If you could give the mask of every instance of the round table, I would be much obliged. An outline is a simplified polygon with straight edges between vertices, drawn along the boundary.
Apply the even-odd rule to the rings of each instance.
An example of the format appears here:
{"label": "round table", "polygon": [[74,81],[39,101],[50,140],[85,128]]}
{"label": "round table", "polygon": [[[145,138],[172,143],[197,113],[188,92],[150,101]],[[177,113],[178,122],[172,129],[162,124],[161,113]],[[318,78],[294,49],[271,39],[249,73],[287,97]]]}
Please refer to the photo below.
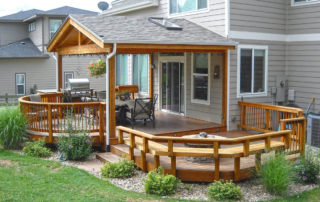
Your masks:
{"label": "round table", "polygon": [[[200,157],[184,157],[184,159],[190,162],[197,163],[211,163],[215,162],[215,160],[214,158]],[[202,137],[199,136],[199,134],[196,134],[192,135],[186,135],[181,137],[190,138],[206,139],[209,138],[217,138],[226,139],[226,137],[219,136],[214,134],[208,134],[206,138]],[[192,148],[213,148],[213,144],[206,144],[188,143],[184,143],[185,147]],[[221,148],[220,144],[219,147],[220,148]]]}

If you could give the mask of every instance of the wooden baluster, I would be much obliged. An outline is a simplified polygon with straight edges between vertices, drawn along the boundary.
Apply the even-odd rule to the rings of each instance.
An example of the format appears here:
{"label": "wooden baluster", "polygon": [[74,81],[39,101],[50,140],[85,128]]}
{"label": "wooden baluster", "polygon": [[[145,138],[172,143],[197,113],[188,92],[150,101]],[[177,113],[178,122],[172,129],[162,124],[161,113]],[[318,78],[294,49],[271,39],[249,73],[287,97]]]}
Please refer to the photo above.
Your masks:
{"label": "wooden baluster", "polygon": [[130,139],[129,154],[130,160],[134,161],[134,155],[135,141],[135,137],[133,133],[128,134],[130,135]]}
{"label": "wooden baluster", "polygon": [[265,129],[268,130],[269,130],[269,121],[270,111],[271,110],[267,109],[265,111]]}
{"label": "wooden baluster", "polygon": [[[242,119],[242,125],[246,125],[246,106],[243,106]],[[246,128],[242,128],[243,132],[245,129]]]}
{"label": "wooden baluster", "polygon": [[235,182],[239,181],[240,175],[240,157],[236,157],[238,158],[234,158],[234,180]]}
{"label": "wooden baluster", "polygon": [[52,107],[49,103],[48,108],[48,110],[47,117],[48,115],[47,119],[48,123],[47,126],[48,124],[49,134],[49,143],[53,143],[53,139],[52,124]]}

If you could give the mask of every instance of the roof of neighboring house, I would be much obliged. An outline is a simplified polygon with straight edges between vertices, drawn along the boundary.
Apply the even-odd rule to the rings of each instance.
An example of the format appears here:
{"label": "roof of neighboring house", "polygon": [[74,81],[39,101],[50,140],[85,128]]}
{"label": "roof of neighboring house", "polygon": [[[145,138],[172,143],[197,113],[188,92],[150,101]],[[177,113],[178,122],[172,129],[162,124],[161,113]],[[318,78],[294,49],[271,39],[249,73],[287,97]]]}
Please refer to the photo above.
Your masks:
{"label": "roof of neighboring house", "polygon": [[20,58],[27,58],[25,59],[32,58],[45,58],[49,58],[49,55],[45,54],[42,53],[31,40],[32,39],[27,38],[7,45],[5,46],[0,47],[0,59]]}
{"label": "roof of neighboring house", "polygon": [[68,6],[63,6],[65,7],[61,7],[54,9],[50,9],[52,10],[45,11],[34,9],[26,11],[21,11],[17,13],[1,17],[0,16],[0,21],[26,21],[37,18],[37,17],[55,15],[53,16],[59,15],[66,16],[70,14],[77,14],[94,15],[98,14],[98,12],[88,11],[90,10],[85,10]]}
{"label": "roof of neighboring house", "polygon": [[105,43],[139,43],[162,44],[188,44],[211,45],[237,45],[237,43],[203,27],[185,19],[166,19],[169,21],[183,28],[182,30],[169,30],[154,23],[149,21],[148,17],[115,16],[95,15],[96,16],[81,15],[70,15],[68,16],[79,23],[89,31],[93,33]]}

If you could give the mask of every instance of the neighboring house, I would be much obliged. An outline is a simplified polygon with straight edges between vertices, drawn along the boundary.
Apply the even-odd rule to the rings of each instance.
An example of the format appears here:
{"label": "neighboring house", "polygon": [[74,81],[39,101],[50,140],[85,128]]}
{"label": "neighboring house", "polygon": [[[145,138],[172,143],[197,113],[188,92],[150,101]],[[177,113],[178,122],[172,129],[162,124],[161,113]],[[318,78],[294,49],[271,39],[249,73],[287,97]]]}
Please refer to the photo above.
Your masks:
{"label": "neighboring house", "polygon": [[[112,8],[103,12],[102,15],[112,15],[139,16],[174,18],[184,18],[240,43],[237,50],[229,51],[228,85],[227,124],[230,129],[235,129],[239,119],[239,108],[237,102],[242,98],[246,101],[253,102],[285,105],[293,102],[305,110],[314,96],[316,100],[310,111],[316,112],[320,111],[320,87],[319,82],[320,72],[318,68],[320,64],[319,57],[320,51],[319,47],[320,41],[320,0],[245,0],[166,0],[117,0],[112,3]],[[216,66],[221,67],[221,55],[213,53],[209,56],[198,54],[199,59],[209,57],[210,73],[203,73],[199,75],[192,73],[190,69],[186,70],[186,78],[180,75],[176,78],[185,78],[187,94],[180,96],[186,96],[185,100],[187,105],[186,111],[178,111],[188,117],[201,119],[218,123],[221,112],[221,97],[221,78],[212,76]],[[181,66],[193,62],[198,59],[194,55],[186,54],[179,56],[169,56],[165,54],[153,57],[157,66],[165,64],[173,66],[175,61]],[[211,89],[205,93],[197,92],[197,83],[193,80],[197,76],[202,76],[202,80],[207,86],[210,81]],[[154,81],[165,83],[163,74],[160,67],[154,71]],[[295,100],[290,102],[287,98],[287,90],[295,90]],[[166,92],[161,87],[154,90],[163,98]],[[277,87],[277,95],[271,95],[271,87]],[[164,104],[159,103],[159,107],[166,111]]]}
{"label": "neighboring house", "polygon": [[[77,14],[96,15],[96,12],[66,6],[46,11],[34,10],[23,11],[10,15],[0,17],[0,87],[0,95],[7,93],[10,95],[22,95],[31,93],[30,89],[36,84],[39,89],[56,89],[56,61],[55,56],[51,53],[47,53],[46,46],[62,23],[69,14]],[[97,56],[91,57],[92,56],[82,57],[73,56],[65,60],[65,64],[64,78],[83,77],[87,77],[86,66],[89,62],[98,58]],[[104,85],[96,81],[91,83],[93,88],[102,90]]]}

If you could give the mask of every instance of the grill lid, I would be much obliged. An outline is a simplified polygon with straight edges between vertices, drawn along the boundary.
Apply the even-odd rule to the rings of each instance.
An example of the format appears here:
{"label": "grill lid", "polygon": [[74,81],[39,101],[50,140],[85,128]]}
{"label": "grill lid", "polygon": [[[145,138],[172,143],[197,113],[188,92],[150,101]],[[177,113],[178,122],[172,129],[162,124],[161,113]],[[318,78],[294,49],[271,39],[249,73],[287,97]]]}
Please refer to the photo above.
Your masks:
{"label": "grill lid", "polygon": [[71,90],[89,90],[90,88],[90,84],[89,79],[85,78],[80,78],[78,79],[68,79],[67,88]]}

